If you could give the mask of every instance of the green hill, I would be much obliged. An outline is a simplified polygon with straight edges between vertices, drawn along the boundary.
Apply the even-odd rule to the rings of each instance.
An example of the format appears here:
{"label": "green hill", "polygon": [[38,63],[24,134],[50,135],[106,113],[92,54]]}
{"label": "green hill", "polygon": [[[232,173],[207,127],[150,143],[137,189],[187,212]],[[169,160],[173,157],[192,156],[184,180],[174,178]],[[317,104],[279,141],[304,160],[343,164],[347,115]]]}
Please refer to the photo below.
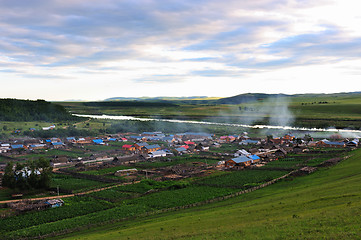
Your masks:
{"label": "green hill", "polygon": [[72,116],[63,106],[41,100],[32,101],[30,100],[6,99],[0,99],[0,121],[45,121],[49,122],[60,121],[73,120],[77,117]]}
{"label": "green hill", "polygon": [[351,152],[352,156],[333,167],[321,169],[310,175],[286,180],[256,191],[226,201],[172,213],[168,213],[110,225],[88,230],[70,235],[64,239],[146,239],[361,239],[361,233],[361,171],[361,150]]}

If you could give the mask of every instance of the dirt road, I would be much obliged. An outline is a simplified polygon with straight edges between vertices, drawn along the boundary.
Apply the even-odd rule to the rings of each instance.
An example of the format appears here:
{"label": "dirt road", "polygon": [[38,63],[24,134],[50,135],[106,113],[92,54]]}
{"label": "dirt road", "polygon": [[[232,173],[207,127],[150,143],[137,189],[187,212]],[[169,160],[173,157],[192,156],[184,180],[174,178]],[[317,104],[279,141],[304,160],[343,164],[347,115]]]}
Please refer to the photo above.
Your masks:
{"label": "dirt road", "polygon": [[[91,193],[100,191],[117,187],[126,185],[133,184],[133,181],[128,183],[124,183],[110,186],[96,189],[91,190],[79,193],[63,195],[56,196],[52,196],[36,198],[22,199],[8,200],[0,201],[0,204],[8,203],[12,203],[26,200],[27,201],[31,201],[44,200],[61,198],[65,198],[83,195]],[[134,183],[138,183],[141,181],[135,181]]]}

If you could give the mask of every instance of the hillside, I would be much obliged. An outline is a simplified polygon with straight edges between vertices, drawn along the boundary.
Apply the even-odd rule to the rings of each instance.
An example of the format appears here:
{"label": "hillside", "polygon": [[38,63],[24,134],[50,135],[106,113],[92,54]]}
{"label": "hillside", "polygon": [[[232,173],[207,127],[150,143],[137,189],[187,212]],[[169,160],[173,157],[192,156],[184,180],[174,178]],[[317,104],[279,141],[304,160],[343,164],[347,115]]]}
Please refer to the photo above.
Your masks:
{"label": "hillside", "polygon": [[172,213],[140,218],[136,220],[119,223],[72,234],[63,239],[208,239],[361,239],[360,207],[361,201],[361,171],[361,149],[353,152],[351,157],[332,167],[322,169],[310,175],[286,180],[265,188],[222,202]]}
{"label": "hillside", "polygon": [[49,122],[58,121],[74,120],[76,117],[73,116],[62,106],[42,100],[31,101],[31,100],[5,99],[0,99],[0,121],[45,121]]}

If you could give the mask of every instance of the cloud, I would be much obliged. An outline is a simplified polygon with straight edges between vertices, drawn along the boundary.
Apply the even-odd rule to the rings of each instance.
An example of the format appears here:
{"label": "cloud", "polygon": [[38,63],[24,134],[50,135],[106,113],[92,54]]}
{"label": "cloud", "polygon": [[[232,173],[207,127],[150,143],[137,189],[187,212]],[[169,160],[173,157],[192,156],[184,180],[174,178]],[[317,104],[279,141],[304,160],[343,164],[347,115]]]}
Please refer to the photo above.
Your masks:
{"label": "cloud", "polygon": [[[118,79],[140,85],[151,83],[163,84],[168,83],[181,84],[188,79],[218,78],[230,83],[231,79],[241,76],[245,79],[263,79],[260,74],[266,71],[280,71],[297,66],[317,66],[336,63],[352,59],[357,60],[361,54],[361,32],[358,27],[361,23],[357,11],[353,11],[349,1],[272,0],[242,1],[230,0],[226,3],[216,0],[183,1],[169,0],[164,1],[148,0],[133,1],[99,0],[90,1],[80,0],[56,0],[52,1],[38,0],[31,1],[11,0],[0,0],[0,66],[9,69],[1,72],[7,76],[12,73],[14,79],[20,76],[25,79],[49,75],[49,79],[59,76],[73,77],[75,82],[84,77],[90,81],[98,81],[93,77],[102,73],[111,79]],[[353,68],[346,71],[354,74],[357,69]],[[345,22],[340,15],[345,15]]]}

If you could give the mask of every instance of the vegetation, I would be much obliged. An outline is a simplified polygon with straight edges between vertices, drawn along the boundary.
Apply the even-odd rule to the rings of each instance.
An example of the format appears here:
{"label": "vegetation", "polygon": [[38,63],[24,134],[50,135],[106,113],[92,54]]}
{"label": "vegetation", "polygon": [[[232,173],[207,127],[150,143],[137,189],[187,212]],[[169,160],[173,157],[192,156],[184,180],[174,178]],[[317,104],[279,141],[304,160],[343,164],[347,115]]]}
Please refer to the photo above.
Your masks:
{"label": "vegetation", "polygon": [[8,187],[12,189],[46,189],[50,187],[51,180],[52,174],[52,168],[49,161],[43,158],[39,158],[39,160],[35,161],[31,161],[26,164],[17,163],[16,166],[11,162],[8,163],[5,169],[4,175],[2,181],[3,186]]}
{"label": "vegetation", "polygon": [[73,116],[69,113],[66,110],[63,106],[40,100],[33,101],[29,100],[5,99],[0,99],[0,121],[45,121],[49,122],[69,120],[77,120],[78,118]]}
{"label": "vegetation", "polygon": [[361,239],[361,224],[359,220],[361,199],[359,192],[361,185],[361,174],[359,170],[361,166],[361,150],[357,150],[352,157],[329,169],[322,169],[308,176],[289,179],[259,190],[224,201],[195,208],[183,210],[178,213],[165,214],[147,217],[135,220],[116,223],[72,234],[62,239],[188,239]]}

